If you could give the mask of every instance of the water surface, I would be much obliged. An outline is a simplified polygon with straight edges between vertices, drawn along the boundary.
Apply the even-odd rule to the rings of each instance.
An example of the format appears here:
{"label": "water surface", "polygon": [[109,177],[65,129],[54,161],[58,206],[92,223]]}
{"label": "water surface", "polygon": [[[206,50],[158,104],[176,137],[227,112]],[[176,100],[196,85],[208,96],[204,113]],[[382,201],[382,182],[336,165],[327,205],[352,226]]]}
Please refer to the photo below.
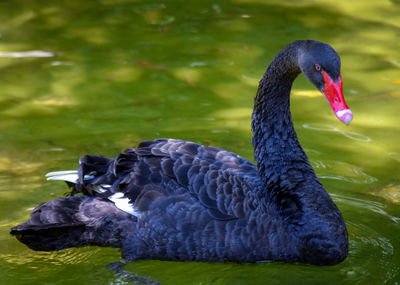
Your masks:
{"label": "water surface", "polygon": [[292,113],[298,135],[320,179],[341,210],[349,230],[350,246],[349,257],[339,265],[328,267],[278,263],[252,264],[185,263],[153,261],[139,261],[128,265],[126,270],[159,280],[163,284],[306,284],[400,284],[400,176],[398,172],[400,159],[398,111],[400,107],[400,57],[398,43],[400,32],[400,1],[320,1],[316,0],[286,1],[241,0],[231,1],[130,1],[126,0],[80,1],[20,1],[0,2],[0,182],[0,284],[127,284],[106,270],[106,265],[121,259],[118,250],[94,247],[71,249],[51,253],[31,251],[8,234],[11,227],[26,220],[33,207],[42,202],[64,195],[67,189],[62,183],[46,182],[43,175],[50,171],[76,168],[79,157],[88,153],[114,157],[126,147],[134,146],[142,140],[164,137],[179,138],[224,148],[252,160],[250,116],[257,84],[270,60],[285,45],[296,39],[315,39],[330,43],[341,55],[345,97],[354,114],[354,121],[347,127],[338,122],[327,103],[301,75],[295,83],[292,98]]}

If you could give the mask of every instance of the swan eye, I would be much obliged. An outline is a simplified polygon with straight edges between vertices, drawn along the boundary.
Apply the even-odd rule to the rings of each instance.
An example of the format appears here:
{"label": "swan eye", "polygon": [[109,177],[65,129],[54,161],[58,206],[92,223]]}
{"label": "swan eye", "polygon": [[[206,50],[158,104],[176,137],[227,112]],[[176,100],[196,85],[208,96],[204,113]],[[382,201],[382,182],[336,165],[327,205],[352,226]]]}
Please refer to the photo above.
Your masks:
{"label": "swan eye", "polygon": [[321,71],[321,66],[319,64],[315,64],[315,68],[317,71]]}

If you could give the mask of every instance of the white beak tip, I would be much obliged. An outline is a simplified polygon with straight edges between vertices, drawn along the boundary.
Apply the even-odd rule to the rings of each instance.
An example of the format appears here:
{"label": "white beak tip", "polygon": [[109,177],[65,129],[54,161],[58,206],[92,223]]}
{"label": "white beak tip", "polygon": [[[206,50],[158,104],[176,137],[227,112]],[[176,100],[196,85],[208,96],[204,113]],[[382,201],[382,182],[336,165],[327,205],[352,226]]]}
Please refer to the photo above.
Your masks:
{"label": "white beak tip", "polygon": [[337,118],[345,124],[348,125],[350,124],[353,118],[353,114],[351,110],[349,109],[344,109],[346,110],[341,110],[336,112],[336,114]]}

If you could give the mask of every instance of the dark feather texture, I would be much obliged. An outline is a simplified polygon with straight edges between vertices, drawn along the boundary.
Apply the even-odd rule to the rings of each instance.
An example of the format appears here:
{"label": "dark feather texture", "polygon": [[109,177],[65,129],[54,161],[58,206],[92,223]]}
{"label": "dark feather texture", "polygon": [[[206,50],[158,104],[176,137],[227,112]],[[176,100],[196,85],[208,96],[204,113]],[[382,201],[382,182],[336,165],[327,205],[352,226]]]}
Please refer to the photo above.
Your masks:
{"label": "dark feather texture", "polygon": [[[253,141],[257,166],[236,154],[217,148],[180,140],[164,139],[143,142],[135,149],[128,149],[114,159],[88,155],[81,158],[72,194],[82,192],[83,195],[60,198],[37,206],[32,213],[29,221],[12,229],[11,233],[34,250],[56,250],[72,246],[95,245],[120,247],[124,258],[129,261],[144,259],[195,261],[226,261],[253,262],[266,260],[308,263],[322,265],[336,264],[346,257],[348,249],[347,231],[340,212],[318,180],[298,140],[291,121],[289,98],[292,83],[303,68],[298,58],[323,58],[322,66],[331,66],[333,75],[340,73],[339,57],[330,46],[316,41],[297,41],[283,49],[271,63],[260,83],[256,98],[252,120]],[[308,54],[316,49],[319,55]]]}

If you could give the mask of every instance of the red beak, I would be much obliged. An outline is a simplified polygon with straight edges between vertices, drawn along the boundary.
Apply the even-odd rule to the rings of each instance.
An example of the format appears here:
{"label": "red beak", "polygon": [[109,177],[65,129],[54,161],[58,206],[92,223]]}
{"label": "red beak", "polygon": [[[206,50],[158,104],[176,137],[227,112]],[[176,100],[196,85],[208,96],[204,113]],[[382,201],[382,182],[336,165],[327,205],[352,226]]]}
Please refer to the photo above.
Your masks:
{"label": "red beak", "polygon": [[338,82],[334,82],[328,74],[324,71],[322,71],[322,76],[323,74],[325,84],[323,92],[338,119],[347,125],[349,125],[353,118],[353,115],[346,103],[343,95],[343,91],[342,78],[340,74]]}

